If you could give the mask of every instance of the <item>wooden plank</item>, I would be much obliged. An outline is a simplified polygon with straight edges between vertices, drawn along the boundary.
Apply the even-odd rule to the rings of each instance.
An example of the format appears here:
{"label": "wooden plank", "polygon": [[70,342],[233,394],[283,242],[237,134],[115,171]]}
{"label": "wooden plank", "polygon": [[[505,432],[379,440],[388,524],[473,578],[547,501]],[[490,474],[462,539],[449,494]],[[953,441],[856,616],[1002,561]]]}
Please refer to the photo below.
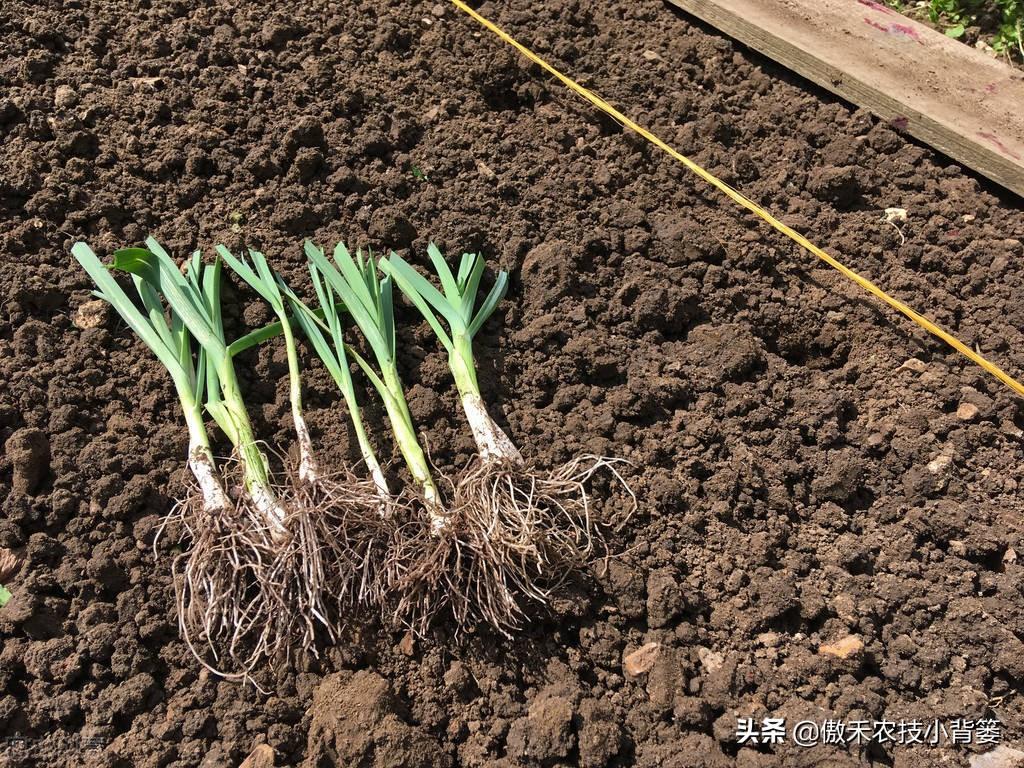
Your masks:
{"label": "wooden plank", "polygon": [[871,0],[670,0],[673,4],[848,101],[868,109],[900,129],[1024,197],[1024,73]]}

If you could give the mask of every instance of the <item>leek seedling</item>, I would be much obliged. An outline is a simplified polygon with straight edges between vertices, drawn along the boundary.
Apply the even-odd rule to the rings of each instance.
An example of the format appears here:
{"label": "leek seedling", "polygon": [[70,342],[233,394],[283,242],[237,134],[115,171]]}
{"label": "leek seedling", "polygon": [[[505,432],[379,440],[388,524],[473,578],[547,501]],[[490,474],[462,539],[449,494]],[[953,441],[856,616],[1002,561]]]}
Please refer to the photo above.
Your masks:
{"label": "leek seedling", "polygon": [[[173,562],[181,635],[199,661],[225,677],[247,679],[260,662],[289,653],[295,640],[309,647],[315,622],[326,623],[306,587],[317,575],[294,578],[309,535],[292,513],[292,499],[275,486],[266,457],[255,439],[234,367],[232,350],[226,342],[221,312],[221,261],[205,267],[197,251],[187,263],[184,274],[157,242],[150,237],[145,248],[130,248],[115,252],[113,267],[132,274],[148,316],[140,323],[135,309],[106,269],[85,246],[76,246],[75,254],[108,298],[168,367],[179,391],[192,437],[190,460],[202,491],[203,504],[178,504],[169,518],[181,521],[192,546]],[[202,420],[202,405],[232,443],[236,460],[227,465],[230,477],[240,476],[238,484],[218,477]],[[197,648],[197,642],[205,642],[215,666]],[[223,669],[226,659],[243,670],[236,674]],[[190,338],[199,344],[193,365]],[[163,301],[170,310],[170,322],[165,321]]]}
{"label": "leek seedling", "polygon": [[211,365],[203,348],[193,358],[191,333],[181,314],[173,309],[166,316],[159,286],[172,282],[187,285],[188,295],[200,296],[204,273],[197,255],[189,262],[184,276],[172,265],[174,276],[161,276],[158,270],[143,267],[155,258],[151,252],[136,248],[116,252],[114,266],[137,265],[132,278],[144,312],[135,305],[86,243],[75,243],[71,252],[99,288],[94,294],[108,302],[153,352],[171,375],[182,407],[189,434],[188,464],[196,481],[185,497],[177,501],[169,519],[180,518],[194,541],[190,551],[176,558],[173,566],[178,602],[179,625],[183,637],[195,656],[205,665],[204,655],[196,650],[194,640],[205,639],[216,659],[219,655],[218,642],[224,640],[231,647],[247,628],[262,623],[258,615],[262,602],[248,597],[247,576],[259,567],[262,555],[260,546],[239,545],[237,533],[245,526],[242,512],[226,491],[211,450],[203,416],[204,391],[211,377],[206,375]]}
{"label": "leek seedling", "polygon": [[[480,392],[472,346],[472,339],[498,306],[507,288],[507,275],[502,271],[477,309],[477,295],[486,263],[479,254],[464,254],[455,276],[438,249],[431,243],[427,250],[442,287],[438,289],[394,252],[380,262],[380,267],[420,311],[448,353],[448,360],[464,412],[478,448],[478,460],[455,485],[454,514],[437,533],[433,551],[425,553],[431,567],[420,569],[424,582],[405,586],[415,592],[453,591],[455,616],[461,625],[482,617],[504,633],[519,626],[523,613],[522,598],[545,603],[552,589],[574,568],[588,561],[600,539],[600,528],[593,523],[587,484],[596,472],[605,467],[632,493],[613,465],[621,460],[583,455],[552,471],[540,470],[526,461],[511,440],[489,415]],[[438,559],[446,562],[444,582],[431,581]],[[430,598],[422,595],[402,598],[426,606]]]}
{"label": "leek seedling", "polygon": [[[343,338],[343,326],[341,318],[343,306],[338,303],[335,292],[326,288],[315,267],[310,263],[310,272],[315,291],[321,306],[319,312],[312,312],[291,290],[285,291],[297,322],[343,394],[351,419],[362,459],[371,475],[379,501],[379,511],[382,518],[388,517],[392,511],[393,499],[383,471],[371,444],[363,422]],[[321,329],[324,324],[332,342],[328,342]]]}
{"label": "leek seedling", "polygon": [[[179,316],[172,311],[168,322],[159,294],[155,288],[138,276],[134,277],[134,283],[145,312],[140,311],[86,243],[80,242],[73,245],[72,254],[98,287],[94,294],[109,303],[129,326],[153,352],[171,375],[181,404],[189,434],[188,463],[198,485],[203,510],[212,517],[232,508],[218,475],[203,417],[203,395],[204,377],[198,376],[191,349],[191,335]],[[197,265],[190,265],[190,275],[194,278]]]}
{"label": "leek seedling", "polygon": [[243,259],[237,258],[224,245],[216,245],[217,252],[235,273],[269,303],[278,319],[285,342],[289,374],[289,398],[293,423],[299,451],[298,475],[300,480],[313,484],[317,482],[319,473],[308,428],[302,410],[302,390],[297,348],[290,320],[287,314],[281,288],[282,279],[273,272],[262,253],[249,249],[249,255],[252,265]]}
{"label": "leek seedling", "polygon": [[[349,347],[348,352],[370,380],[382,398],[398,447],[417,486],[434,528],[444,528],[446,513],[431,474],[427,460],[418,440],[397,368],[395,327],[394,323],[391,279],[380,280],[372,257],[365,260],[359,251],[354,258],[341,242],[333,250],[336,267],[327,260],[322,250],[307,240],[305,248],[314,278],[314,284],[323,295],[327,289],[336,293],[367,341],[377,364],[379,374],[362,355]],[[336,316],[331,321],[339,332],[335,337],[335,349],[340,355],[346,348],[340,337],[340,322]],[[324,312],[337,314],[338,303],[322,295],[321,302]]]}
{"label": "leek seedling", "polygon": [[[202,271],[202,280],[186,278],[163,248],[151,237],[146,242],[147,248],[129,248],[114,253],[114,268],[136,275],[163,295],[173,313],[179,318],[201,347],[206,359],[207,410],[233,445],[241,465],[244,487],[268,534],[277,542],[288,537],[284,524],[287,512],[271,486],[269,465],[253,432],[224,332],[220,300],[222,269],[219,260]],[[195,264],[199,262],[199,253],[193,256]]]}
{"label": "leek seedling", "polygon": [[272,307],[285,342],[289,373],[289,398],[299,452],[298,470],[291,474],[288,528],[294,534],[288,544],[276,553],[271,569],[292,605],[299,607],[295,614],[306,622],[301,644],[304,649],[312,650],[315,637],[314,619],[328,630],[332,641],[338,637],[328,602],[344,601],[349,595],[364,594],[365,584],[356,589],[352,585],[367,573],[366,552],[373,549],[361,543],[379,527],[377,511],[381,493],[388,494],[383,474],[369,445],[355,401],[354,388],[348,376],[346,395],[363,452],[374,479],[360,479],[351,471],[325,478],[320,472],[302,409],[302,389],[298,353],[292,321],[286,310],[287,301],[295,313],[294,320],[314,342],[324,343],[318,327],[319,318],[305,307],[280,276],[271,269],[262,253],[249,249],[249,262],[234,255],[224,246],[217,246],[217,251],[227,264]]}

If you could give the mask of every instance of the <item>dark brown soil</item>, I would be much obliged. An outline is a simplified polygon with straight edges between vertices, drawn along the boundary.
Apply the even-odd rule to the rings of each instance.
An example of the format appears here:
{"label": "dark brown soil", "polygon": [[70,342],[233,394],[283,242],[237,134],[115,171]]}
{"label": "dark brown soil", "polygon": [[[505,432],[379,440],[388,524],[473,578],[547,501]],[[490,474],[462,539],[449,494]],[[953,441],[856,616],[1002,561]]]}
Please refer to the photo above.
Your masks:
{"label": "dark brown soil", "polygon": [[[871,300],[539,74],[442,2],[255,3],[4,0],[0,25],[0,445],[0,546],[26,550],[13,602],[0,612],[0,737],[25,736],[27,756],[0,740],[0,759],[11,765],[234,766],[264,741],[286,766],[584,766],[967,765],[965,747],[738,748],[736,717],[880,719],[1001,718],[1006,743],[1024,742],[1024,597],[1022,593],[1022,400]],[[152,555],[153,532],[182,487],[186,440],[169,378],[121,322],[86,305],[90,286],[67,252],[82,237],[102,254],[153,233],[178,255],[219,242],[259,246],[297,282],[302,278],[301,237],[405,248],[420,262],[429,238],[451,251],[478,248],[514,274],[511,293],[478,342],[485,393],[524,452],[551,466],[583,451],[627,457],[641,508],[613,543],[621,555],[570,589],[513,643],[483,632],[455,642],[447,626],[416,642],[362,621],[350,640],[278,680],[269,698],[202,672],[176,635],[167,538]],[[1018,202],[874,120],[651,0],[502,0],[482,10],[698,161],[1011,369],[1024,372],[1024,223]],[[413,311],[405,310],[403,370],[434,461],[447,472],[465,465],[472,453],[441,354]],[[271,348],[243,359],[244,381],[262,437],[287,448],[289,436],[284,354]],[[353,459],[333,384],[310,360],[308,413],[327,465]],[[622,657],[648,643],[661,643],[650,671],[627,677]],[[263,323],[269,312],[239,291],[232,322]],[[882,218],[887,206],[908,210],[902,233]],[[818,650],[846,637],[847,659]]]}

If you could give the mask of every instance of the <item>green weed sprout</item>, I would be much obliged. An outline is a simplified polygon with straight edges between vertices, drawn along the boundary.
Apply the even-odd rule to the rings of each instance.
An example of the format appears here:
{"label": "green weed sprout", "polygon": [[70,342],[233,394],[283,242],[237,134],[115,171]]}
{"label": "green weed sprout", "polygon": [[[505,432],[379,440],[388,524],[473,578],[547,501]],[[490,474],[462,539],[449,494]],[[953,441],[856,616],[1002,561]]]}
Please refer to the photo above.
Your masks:
{"label": "green weed sprout", "polygon": [[419,579],[407,578],[402,599],[412,611],[429,614],[435,607],[448,603],[461,627],[482,619],[506,633],[519,627],[524,614],[523,600],[547,603],[552,590],[574,569],[589,560],[602,540],[601,529],[593,519],[588,483],[599,470],[608,469],[632,498],[633,494],[615,467],[620,459],[592,456],[580,456],[554,470],[540,470],[525,460],[516,446],[489,414],[481,394],[471,341],[496,309],[507,290],[507,274],[501,271],[478,307],[477,299],[486,262],[479,254],[464,254],[455,275],[436,246],[431,243],[427,251],[441,285],[441,291],[394,252],[380,262],[380,268],[419,310],[447,352],[449,365],[479,457],[455,484],[454,514],[435,532],[435,545],[423,552],[424,566],[409,569]]}
{"label": "green weed sprout", "polygon": [[13,596],[9,590],[4,584],[17,573],[20,563],[20,559],[15,553],[8,549],[0,549],[0,609],[9,603]]}

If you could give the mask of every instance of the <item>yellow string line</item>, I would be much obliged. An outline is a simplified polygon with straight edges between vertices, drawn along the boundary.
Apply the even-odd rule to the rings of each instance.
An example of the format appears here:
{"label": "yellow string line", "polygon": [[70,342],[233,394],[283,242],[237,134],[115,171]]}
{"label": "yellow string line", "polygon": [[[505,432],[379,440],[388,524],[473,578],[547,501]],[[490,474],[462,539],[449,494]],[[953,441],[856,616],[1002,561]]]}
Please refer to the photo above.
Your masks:
{"label": "yellow string line", "polygon": [[559,80],[566,86],[623,125],[644,138],[746,209],[854,282],[940,339],[1001,381],[1020,395],[1024,395],[1024,386],[996,365],[902,302],[895,298],[812,243],[799,233],[777,219],[769,212],[670,146],[646,129],[624,115],[614,107],[586,88],[565,75],[493,23],[459,0],[450,0],[455,6]]}

